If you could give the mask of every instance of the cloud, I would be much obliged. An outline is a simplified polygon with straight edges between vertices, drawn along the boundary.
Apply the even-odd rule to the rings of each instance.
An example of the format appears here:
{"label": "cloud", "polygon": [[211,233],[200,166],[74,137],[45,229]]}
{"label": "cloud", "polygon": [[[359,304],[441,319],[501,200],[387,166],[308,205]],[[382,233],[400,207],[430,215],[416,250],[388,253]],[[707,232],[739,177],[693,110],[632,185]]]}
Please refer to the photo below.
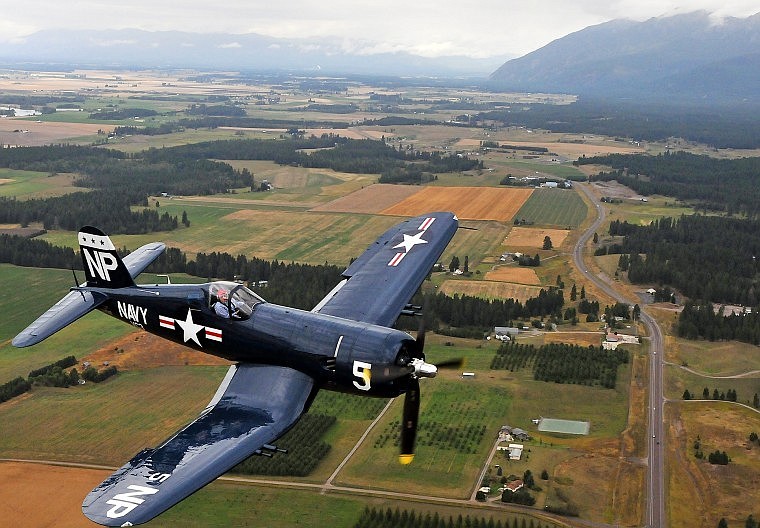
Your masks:
{"label": "cloud", "polygon": [[330,39],[336,47],[352,46],[364,54],[404,51],[428,56],[461,55],[480,57],[527,53],[569,33],[616,18],[646,19],[652,17],[701,10],[712,12],[719,16],[747,16],[758,11],[757,0],[574,0],[538,0],[531,2],[512,0],[476,0],[472,2],[442,3],[438,0],[386,0],[382,2],[358,2],[354,0],[331,0],[327,3],[310,0],[291,0],[287,2],[272,2],[268,0],[227,0],[211,7],[206,0],[185,0],[181,3],[157,2],[153,0],[129,0],[119,3],[91,0],[64,2],[57,0],[25,0],[22,9],[5,10],[0,25],[0,41],[21,37],[42,29],[118,29],[133,28],[154,31],[180,31],[235,34],[257,33],[265,36],[295,38],[307,40]]}

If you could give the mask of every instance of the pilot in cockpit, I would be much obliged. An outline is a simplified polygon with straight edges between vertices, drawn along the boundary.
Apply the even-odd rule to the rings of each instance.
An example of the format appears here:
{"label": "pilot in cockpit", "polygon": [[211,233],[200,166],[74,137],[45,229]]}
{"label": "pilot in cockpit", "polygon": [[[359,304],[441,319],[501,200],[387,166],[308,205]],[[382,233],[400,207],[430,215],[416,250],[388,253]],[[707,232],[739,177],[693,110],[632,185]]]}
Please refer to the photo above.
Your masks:
{"label": "pilot in cockpit", "polygon": [[[225,289],[221,288],[216,291],[217,300],[212,306],[216,314],[222,317],[226,318],[230,318],[230,314],[229,310],[230,306],[229,301],[229,291]],[[235,307],[233,305],[232,310],[234,315],[236,311]]]}
{"label": "pilot in cockpit", "polygon": [[239,284],[219,281],[209,285],[208,291],[210,307],[216,315],[223,318],[244,320],[250,317],[256,304],[263,302],[263,299],[247,288]]}

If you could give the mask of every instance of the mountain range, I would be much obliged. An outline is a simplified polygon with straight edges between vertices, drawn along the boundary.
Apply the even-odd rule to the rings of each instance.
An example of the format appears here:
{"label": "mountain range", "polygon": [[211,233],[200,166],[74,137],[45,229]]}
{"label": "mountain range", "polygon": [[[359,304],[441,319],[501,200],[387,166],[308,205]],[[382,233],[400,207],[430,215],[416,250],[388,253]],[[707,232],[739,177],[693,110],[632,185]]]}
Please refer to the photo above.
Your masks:
{"label": "mountain range", "polygon": [[490,76],[490,85],[501,89],[535,92],[563,92],[595,97],[651,99],[693,101],[726,100],[760,102],[760,13],[747,18],[727,18],[717,21],[704,11],[650,19],[643,22],[616,20],[589,27],[556,40],[537,50],[521,57],[507,61]]}
{"label": "mountain range", "polygon": [[459,78],[466,78],[494,89],[530,92],[568,93],[597,98],[697,102],[726,101],[760,103],[760,13],[746,18],[715,19],[706,12],[699,11],[675,16],[654,18],[641,22],[619,19],[586,28],[558,39],[539,49],[518,58],[505,54],[484,59],[474,59],[465,55],[431,58],[405,53],[371,53],[375,43],[363,42],[348,44],[340,39],[282,39],[253,34],[194,33],[177,31],[153,32],[133,29],[111,30],[43,30],[0,46],[0,66],[28,68],[62,67],[131,68],[191,68],[217,70],[290,72],[300,74]]}
{"label": "mountain range", "polygon": [[484,59],[475,59],[463,55],[431,58],[402,52],[390,53],[371,53],[374,43],[368,42],[352,43],[350,47],[340,39],[297,39],[275,38],[252,33],[244,34],[196,33],[177,31],[147,31],[135,29],[107,30],[65,30],[57,29],[40,31],[0,46],[0,64],[13,67],[54,65],[103,68],[189,68],[243,71],[272,71],[306,73],[406,76],[477,77],[484,78],[513,54],[505,54]]}

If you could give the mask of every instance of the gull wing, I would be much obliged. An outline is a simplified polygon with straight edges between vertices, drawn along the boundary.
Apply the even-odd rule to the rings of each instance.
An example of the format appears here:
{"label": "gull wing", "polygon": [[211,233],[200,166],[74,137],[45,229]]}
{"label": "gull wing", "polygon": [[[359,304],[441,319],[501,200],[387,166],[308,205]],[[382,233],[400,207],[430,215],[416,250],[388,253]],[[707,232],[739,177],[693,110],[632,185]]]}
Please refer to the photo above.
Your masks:
{"label": "gull wing", "polygon": [[316,391],[313,379],[303,373],[284,367],[250,364],[240,364],[231,367],[213,399],[199,417],[156,448],[142,451],[97,487],[86,497],[82,508],[85,515],[94,522],[107,526],[128,526],[145,523],[212,481],[284,434],[307,409]]}
{"label": "gull wing", "polygon": [[458,228],[458,218],[451,212],[436,212],[410,219],[391,228],[367,248],[365,252],[344,271],[342,280],[312,311],[358,321],[387,326],[392,326],[404,308],[438,260]]}

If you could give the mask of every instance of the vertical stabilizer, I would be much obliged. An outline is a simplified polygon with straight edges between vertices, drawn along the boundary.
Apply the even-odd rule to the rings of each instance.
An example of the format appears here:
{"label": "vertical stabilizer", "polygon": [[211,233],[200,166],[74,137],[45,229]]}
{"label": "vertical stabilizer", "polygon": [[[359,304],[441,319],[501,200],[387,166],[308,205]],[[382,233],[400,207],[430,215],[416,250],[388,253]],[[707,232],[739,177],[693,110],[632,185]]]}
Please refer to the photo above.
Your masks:
{"label": "vertical stabilizer", "polygon": [[78,238],[88,287],[117,288],[135,286],[131,275],[119,256],[114,245],[108,236],[96,227],[86,226],[79,231]]}

